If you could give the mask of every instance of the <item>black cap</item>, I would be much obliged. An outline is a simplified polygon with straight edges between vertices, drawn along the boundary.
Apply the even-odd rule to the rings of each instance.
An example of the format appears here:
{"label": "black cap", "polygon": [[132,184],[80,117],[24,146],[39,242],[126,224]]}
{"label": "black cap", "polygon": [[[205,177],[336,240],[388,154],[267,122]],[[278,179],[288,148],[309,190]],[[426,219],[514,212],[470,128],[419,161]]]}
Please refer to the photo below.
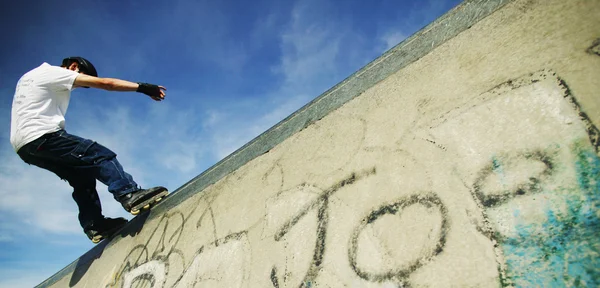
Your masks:
{"label": "black cap", "polygon": [[97,71],[96,70],[92,63],[86,59],[82,57],[70,57],[63,59],[62,65],[64,66],[68,66],[71,61],[74,61],[78,63],[80,72],[84,73],[84,74],[96,77],[98,77]]}

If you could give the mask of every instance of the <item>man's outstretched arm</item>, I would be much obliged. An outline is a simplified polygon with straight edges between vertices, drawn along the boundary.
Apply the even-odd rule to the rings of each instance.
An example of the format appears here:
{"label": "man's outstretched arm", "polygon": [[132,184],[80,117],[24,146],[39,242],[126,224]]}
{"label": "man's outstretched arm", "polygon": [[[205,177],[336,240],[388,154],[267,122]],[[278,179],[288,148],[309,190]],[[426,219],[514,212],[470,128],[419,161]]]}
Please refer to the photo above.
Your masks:
{"label": "man's outstretched arm", "polygon": [[91,76],[84,74],[79,74],[74,82],[74,86],[87,87],[91,87],[111,91],[134,91],[146,94],[156,101],[160,101],[164,99],[166,95],[166,87],[145,83],[136,83],[124,80],[111,78],[100,78]]}

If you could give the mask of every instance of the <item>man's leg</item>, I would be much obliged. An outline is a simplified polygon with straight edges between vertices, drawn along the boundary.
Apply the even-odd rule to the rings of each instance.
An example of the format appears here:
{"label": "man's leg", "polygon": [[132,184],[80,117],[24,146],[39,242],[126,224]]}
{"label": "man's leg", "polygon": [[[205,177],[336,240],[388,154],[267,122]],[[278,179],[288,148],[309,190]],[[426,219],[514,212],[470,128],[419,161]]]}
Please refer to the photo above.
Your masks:
{"label": "man's leg", "polygon": [[77,204],[79,209],[78,217],[82,227],[85,228],[103,219],[101,204],[96,188],[96,179],[87,175],[77,175],[77,173],[73,173],[73,177],[66,179],[74,189],[72,196],[74,200]]}
{"label": "man's leg", "polygon": [[122,167],[116,158],[116,154],[107,148],[93,141],[69,134],[62,130],[57,132],[46,135],[26,145],[19,150],[19,154],[22,158],[27,157],[34,157],[40,159],[40,161],[49,162],[64,167],[71,167],[79,172],[79,174],[91,175],[96,179],[108,186],[108,190],[113,194],[114,198],[118,200],[123,195],[139,190],[138,186],[130,175],[124,171]]}
{"label": "man's leg", "polygon": [[63,130],[48,134],[19,149],[19,155],[33,156],[65,166],[71,167],[81,173],[92,175],[107,186],[109,191],[125,210],[135,215],[139,213],[141,209],[147,209],[159,201],[168,194],[168,190],[164,187],[159,186],[148,189],[142,189],[135,183],[130,175],[124,171],[121,165],[116,159],[116,154],[107,148],[93,141],[69,134]]}
{"label": "man's leg", "polygon": [[28,153],[21,153],[20,149],[19,156],[27,163],[55,173],[60,178],[67,181],[74,190],[72,195],[78,207],[79,213],[78,217],[81,227],[85,229],[85,228],[102,219],[104,219],[102,212],[100,201],[95,188],[96,180],[92,177],[80,174],[75,170],[71,168],[59,165],[55,163],[34,156]]}

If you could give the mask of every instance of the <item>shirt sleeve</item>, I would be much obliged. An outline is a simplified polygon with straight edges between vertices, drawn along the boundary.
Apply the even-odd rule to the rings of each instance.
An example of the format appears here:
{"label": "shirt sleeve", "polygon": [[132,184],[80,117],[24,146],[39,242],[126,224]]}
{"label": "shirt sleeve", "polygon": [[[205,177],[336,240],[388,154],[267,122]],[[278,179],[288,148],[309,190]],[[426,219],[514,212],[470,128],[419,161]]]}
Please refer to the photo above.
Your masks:
{"label": "shirt sleeve", "polygon": [[52,88],[56,90],[67,90],[71,91],[73,89],[73,85],[75,80],[79,74],[74,71],[60,67],[55,66],[51,66],[48,72],[47,77],[47,84]]}

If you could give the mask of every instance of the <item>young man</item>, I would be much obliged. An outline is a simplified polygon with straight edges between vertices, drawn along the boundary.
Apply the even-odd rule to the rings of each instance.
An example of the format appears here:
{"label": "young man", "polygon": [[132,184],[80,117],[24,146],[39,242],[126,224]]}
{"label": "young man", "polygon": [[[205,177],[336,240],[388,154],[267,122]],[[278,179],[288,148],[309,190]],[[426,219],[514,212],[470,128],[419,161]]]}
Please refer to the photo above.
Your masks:
{"label": "young man", "polygon": [[113,91],[134,91],[146,94],[156,101],[164,101],[166,87],[145,83],[135,83],[123,80],[108,78],[99,78],[96,70],[92,63],[81,57],[70,57],[64,59],[60,67],[45,63],[23,75],[17,83],[12,106],[10,141],[15,151],[24,162],[53,172],[59,177],[67,181],[74,190],[72,195],[79,208],[79,221],[86,235],[95,243],[109,236],[128,222],[123,218],[114,219],[103,217],[101,210],[101,205],[96,189],[96,179],[105,184],[116,200],[120,202],[125,210],[135,215],[168,194],[167,188],[161,187],[141,189],[129,174],[125,172],[117,160],[115,153],[96,142],[69,134],[65,130],[65,118],[71,91],[77,87],[90,87]]}

